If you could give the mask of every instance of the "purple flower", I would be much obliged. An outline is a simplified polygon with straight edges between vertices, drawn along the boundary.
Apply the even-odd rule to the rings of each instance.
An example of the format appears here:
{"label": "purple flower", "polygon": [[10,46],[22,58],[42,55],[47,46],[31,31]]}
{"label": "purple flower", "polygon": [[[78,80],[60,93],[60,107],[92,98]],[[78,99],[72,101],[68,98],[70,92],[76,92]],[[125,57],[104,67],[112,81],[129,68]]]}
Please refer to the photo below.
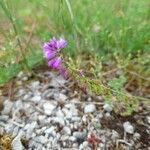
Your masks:
{"label": "purple flower", "polygon": [[43,47],[43,51],[44,55],[48,60],[54,57],[54,55],[55,57],[57,52],[58,54],[58,50],[59,50],[66,47],[67,43],[65,39],[63,38],[57,39],[54,37],[48,42],[44,43]]}
{"label": "purple flower", "polygon": [[64,68],[63,70],[62,64],[62,60],[60,56],[60,51],[61,49],[66,47],[67,43],[65,39],[64,38],[60,38],[58,39],[54,37],[53,38],[48,41],[49,42],[44,43],[43,48],[44,57],[46,58],[48,62],[48,66],[52,67],[53,69],[57,69],[60,73],[61,74],[65,76],[66,76],[67,72],[66,72]]}
{"label": "purple flower", "polygon": [[67,43],[65,39],[64,38],[60,38],[57,42],[57,47],[58,49],[62,49],[66,47]]}
{"label": "purple flower", "polygon": [[48,66],[52,67],[54,69],[59,69],[61,67],[61,63],[62,61],[60,57],[56,57],[52,59],[48,62]]}

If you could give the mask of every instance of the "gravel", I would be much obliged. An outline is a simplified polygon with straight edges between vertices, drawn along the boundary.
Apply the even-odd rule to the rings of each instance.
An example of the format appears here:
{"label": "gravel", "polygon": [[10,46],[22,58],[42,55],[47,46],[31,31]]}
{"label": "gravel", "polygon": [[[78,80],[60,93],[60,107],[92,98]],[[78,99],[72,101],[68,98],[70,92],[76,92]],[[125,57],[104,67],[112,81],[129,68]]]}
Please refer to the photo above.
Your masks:
{"label": "gravel", "polygon": [[[107,103],[100,107],[95,104],[93,98],[87,96],[88,102],[83,101],[83,98],[74,91],[69,91],[68,86],[69,82],[54,73],[46,71],[38,74],[40,78],[45,79],[43,78],[50,79],[46,83],[41,80],[39,82],[36,77],[36,79],[30,81],[30,74],[26,74],[22,72],[19,73],[16,79],[14,99],[15,100],[11,101],[8,96],[3,96],[4,101],[3,106],[0,117],[0,132],[5,132],[13,135],[12,148],[14,150],[22,150],[26,149],[33,150],[31,149],[42,150],[48,150],[52,149],[57,150],[61,149],[88,150],[92,150],[92,144],[88,140],[88,135],[93,134],[101,141],[100,143],[96,142],[97,149],[114,149],[113,145],[117,144],[118,140],[123,140],[124,146],[127,150],[132,147],[128,145],[134,145],[136,141],[140,140],[142,133],[138,132],[134,126],[131,122],[127,120],[123,122],[115,121],[112,114],[113,108]],[[130,135],[130,137],[126,142],[124,135],[123,136],[124,131]],[[107,127],[107,122],[112,120],[112,123],[108,124],[113,127],[111,128]],[[149,115],[145,118],[148,127],[149,121]],[[25,138],[28,144],[22,143],[22,138]],[[119,130],[122,126],[122,132]],[[102,120],[105,119],[105,122]],[[140,147],[141,145],[137,146]]]}

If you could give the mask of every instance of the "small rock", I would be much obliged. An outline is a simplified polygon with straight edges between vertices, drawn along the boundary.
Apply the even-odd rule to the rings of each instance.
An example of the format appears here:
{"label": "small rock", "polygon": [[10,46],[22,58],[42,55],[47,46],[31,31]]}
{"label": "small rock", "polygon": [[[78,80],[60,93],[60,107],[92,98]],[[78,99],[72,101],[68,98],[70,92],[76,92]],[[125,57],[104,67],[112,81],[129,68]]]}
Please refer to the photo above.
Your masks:
{"label": "small rock", "polygon": [[49,141],[48,140],[45,136],[40,135],[42,136],[38,136],[34,138],[35,141],[39,143],[45,144]]}
{"label": "small rock", "polygon": [[70,136],[69,139],[69,141],[74,142],[76,141],[76,137],[72,136]]}
{"label": "small rock", "polygon": [[62,110],[59,109],[56,113],[56,116],[59,117],[64,117],[64,112],[63,114]]}
{"label": "small rock", "polygon": [[0,115],[0,121],[6,122],[8,120],[9,116],[5,115]]}
{"label": "small rock", "polygon": [[64,118],[62,117],[54,117],[50,120],[54,123],[57,123],[61,125],[62,126],[66,125],[65,124]]}
{"label": "small rock", "polygon": [[41,96],[40,95],[36,95],[30,99],[32,100],[30,101],[39,102],[41,100]]}
{"label": "small rock", "polygon": [[86,141],[83,142],[83,147],[84,149],[88,147],[88,142]]}
{"label": "small rock", "polygon": [[96,111],[96,106],[93,104],[90,104],[86,105],[84,109],[84,113],[92,113]]}
{"label": "small rock", "polygon": [[87,119],[85,115],[82,117],[83,124],[84,123],[88,122],[87,121]]}
{"label": "small rock", "polygon": [[60,102],[65,102],[67,100],[67,96],[61,93],[60,92],[56,100]]}
{"label": "small rock", "polygon": [[6,124],[5,128],[6,132],[11,134],[11,132],[12,134],[15,126],[12,124]]}
{"label": "small rock", "polygon": [[20,132],[14,139],[12,142],[12,150],[23,150],[24,149],[22,144],[21,141],[22,132]]}
{"label": "small rock", "polygon": [[52,126],[51,127],[45,130],[44,132],[48,134],[49,135],[55,136],[56,134],[56,130],[55,132],[56,127]]}
{"label": "small rock", "polygon": [[145,117],[147,118],[147,121],[149,125],[150,123],[150,116]]}
{"label": "small rock", "polygon": [[81,121],[81,117],[72,117],[71,122],[80,122]]}
{"label": "small rock", "polygon": [[9,115],[9,114],[11,111],[13,104],[10,100],[5,100],[4,103],[4,109],[2,110],[2,114],[5,115]]}
{"label": "small rock", "polygon": [[19,131],[19,127],[17,125],[14,129],[12,134],[14,138],[18,133]]}
{"label": "small rock", "polygon": [[111,140],[112,138],[113,142],[117,142],[116,141],[119,137],[118,131],[117,133],[115,130],[112,130]]}
{"label": "small rock", "polygon": [[28,79],[27,75],[26,77],[25,75],[23,78],[22,76],[22,81],[27,81]]}
{"label": "small rock", "polygon": [[83,144],[80,144],[79,146],[79,150],[83,150],[84,146],[83,148]]}
{"label": "small rock", "polygon": [[57,106],[49,102],[46,102],[46,104],[45,102],[43,106],[45,114],[47,115],[51,115],[53,111]]}
{"label": "small rock", "polygon": [[40,82],[39,81],[35,81],[31,83],[32,88],[35,89],[40,85]]}
{"label": "small rock", "polygon": [[17,76],[18,78],[22,78],[24,74],[23,71],[20,71]]}
{"label": "small rock", "polygon": [[69,127],[65,126],[63,129],[63,133],[68,134],[66,135],[71,135],[71,129]]}
{"label": "small rock", "polygon": [[39,115],[38,118],[39,122],[42,123],[45,121],[46,116],[44,115]]}
{"label": "small rock", "polygon": [[124,122],[123,125],[125,132],[130,133],[128,134],[133,134],[134,133],[134,129],[132,125],[131,126],[130,122],[126,121],[128,122]]}
{"label": "small rock", "polygon": [[4,133],[4,128],[0,127],[0,135],[3,135]]}
{"label": "small rock", "polygon": [[106,104],[108,103],[104,104],[103,109],[108,112],[111,112],[112,111],[112,107],[108,104]]}
{"label": "small rock", "polygon": [[83,140],[84,140],[85,136],[86,138],[86,133],[85,132],[81,132],[75,131],[74,133],[73,131],[73,135],[76,139]]}
{"label": "small rock", "polygon": [[106,118],[111,118],[111,114],[108,112],[105,114]]}
{"label": "small rock", "polygon": [[26,131],[26,135],[29,139],[31,135],[32,135],[33,131],[36,127],[37,126],[37,122],[35,121],[31,123],[26,125],[24,129],[28,131]]}
{"label": "small rock", "polygon": [[136,134],[135,132],[133,136],[134,140],[136,140],[140,139],[141,135],[140,134],[136,132]]}
{"label": "small rock", "polygon": [[53,77],[50,83],[50,86],[57,87],[55,88],[59,87],[64,86],[64,85],[66,82],[66,81],[62,76],[58,76],[56,77],[55,75],[54,79]]}

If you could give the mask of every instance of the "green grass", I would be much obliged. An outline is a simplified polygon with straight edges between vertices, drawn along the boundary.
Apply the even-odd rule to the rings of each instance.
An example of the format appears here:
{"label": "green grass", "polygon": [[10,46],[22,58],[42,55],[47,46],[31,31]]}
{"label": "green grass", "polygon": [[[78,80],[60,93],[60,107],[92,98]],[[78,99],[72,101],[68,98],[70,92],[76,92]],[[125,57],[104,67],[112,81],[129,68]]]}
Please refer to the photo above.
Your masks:
{"label": "green grass", "polygon": [[[69,44],[65,52],[70,55],[78,55],[83,52],[97,53],[101,56],[107,58],[107,56],[112,56],[117,53],[125,58],[131,53],[135,57],[140,50],[141,55],[147,56],[150,51],[150,0],[145,0],[141,1],[137,0],[104,0],[106,1],[98,0],[68,0],[68,4],[66,0],[29,0],[25,1],[19,0],[0,0],[4,6],[7,6],[6,9],[0,9],[0,15],[1,19],[0,28],[0,43],[2,43],[0,49],[0,83],[2,83],[9,79],[16,72],[25,65],[31,68],[33,64],[41,62],[42,58],[41,49],[42,42],[46,41],[51,37],[64,35]],[[19,67],[15,66],[19,64],[11,65],[18,59],[25,63]],[[18,38],[19,39],[22,49],[18,44]],[[12,74],[10,70],[14,70]],[[23,48],[28,45],[26,49]],[[32,35],[31,40],[30,35]]]}

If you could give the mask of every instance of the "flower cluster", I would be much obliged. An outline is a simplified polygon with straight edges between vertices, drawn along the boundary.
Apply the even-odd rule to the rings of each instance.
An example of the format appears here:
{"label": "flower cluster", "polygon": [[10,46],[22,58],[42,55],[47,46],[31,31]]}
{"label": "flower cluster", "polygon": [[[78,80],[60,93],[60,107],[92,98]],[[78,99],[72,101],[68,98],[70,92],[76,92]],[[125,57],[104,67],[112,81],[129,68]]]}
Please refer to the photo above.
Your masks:
{"label": "flower cluster", "polygon": [[63,38],[56,39],[54,36],[49,42],[44,43],[43,48],[44,57],[46,58],[48,62],[48,66],[52,67],[54,69],[59,69],[61,68],[62,60],[61,56],[59,54],[60,50],[66,47],[67,43],[65,39]]}

